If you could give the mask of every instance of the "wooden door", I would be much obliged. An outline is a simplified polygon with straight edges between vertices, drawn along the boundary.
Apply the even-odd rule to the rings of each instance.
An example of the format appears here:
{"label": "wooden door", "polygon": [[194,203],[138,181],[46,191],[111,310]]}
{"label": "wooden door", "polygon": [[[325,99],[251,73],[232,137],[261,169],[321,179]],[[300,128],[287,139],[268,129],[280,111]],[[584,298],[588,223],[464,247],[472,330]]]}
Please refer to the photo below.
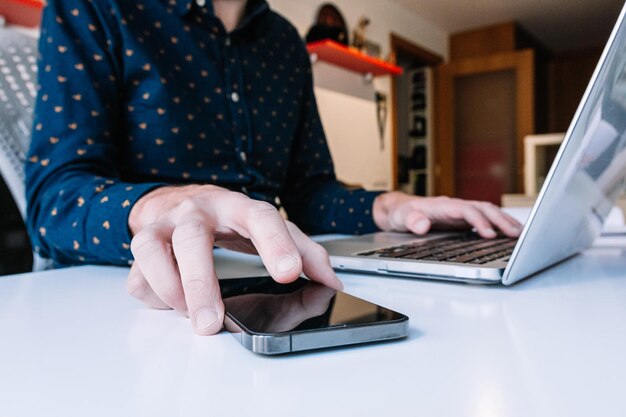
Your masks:
{"label": "wooden door", "polygon": [[434,147],[434,186],[436,194],[491,201],[499,204],[501,194],[523,192],[523,137],[534,132],[535,125],[534,110],[534,53],[531,49],[458,60],[439,66],[436,71],[436,129]]}

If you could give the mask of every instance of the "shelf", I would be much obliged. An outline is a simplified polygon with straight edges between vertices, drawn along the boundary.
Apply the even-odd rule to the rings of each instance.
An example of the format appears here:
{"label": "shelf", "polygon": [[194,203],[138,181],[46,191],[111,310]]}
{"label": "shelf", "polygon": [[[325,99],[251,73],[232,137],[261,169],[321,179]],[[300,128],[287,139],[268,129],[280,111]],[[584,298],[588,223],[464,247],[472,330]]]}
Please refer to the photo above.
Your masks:
{"label": "shelf", "polygon": [[307,44],[307,48],[314,60],[321,60],[349,70],[355,72],[366,75],[370,74],[374,76],[391,75],[398,75],[403,72],[402,68],[395,65],[379,59],[371,57],[353,48],[347,47],[341,44],[331,40],[323,40]]}
{"label": "shelf", "polygon": [[39,0],[0,0],[0,15],[4,16],[8,23],[16,24],[31,27],[35,27],[40,24],[43,1]]}
{"label": "shelf", "polygon": [[414,142],[415,146],[427,146],[427,138],[425,137],[414,137],[410,136],[408,137],[410,141]]}

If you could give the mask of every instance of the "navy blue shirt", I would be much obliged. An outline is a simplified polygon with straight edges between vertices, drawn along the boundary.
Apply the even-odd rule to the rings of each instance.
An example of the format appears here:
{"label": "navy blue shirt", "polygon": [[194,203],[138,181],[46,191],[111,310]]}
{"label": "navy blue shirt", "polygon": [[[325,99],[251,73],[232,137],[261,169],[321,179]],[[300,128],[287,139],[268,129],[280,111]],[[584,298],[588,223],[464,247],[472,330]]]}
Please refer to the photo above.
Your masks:
{"label": "navy blue shirt", "polygon": [[236,30],[228,34],[214,12],[210,0],[202,7],[190,0],[50,0],[43,16],[39,71],[40,89],[36,105],[33,138],[27,165],[28,226],[36,251],[63,264],[87,262],[124,264],[131,260],[128,215],[134,203],[147,192],[159,186],[190,183],[215,184],[248,194],[252,198],[275,203],[278,197],[292,221],[308,233],[358,233],[376,230],[371,211],[377,193],[346,189],[335,178],[332,161],[315,102],[309,56],[295,28],[260,0],[249,0],[244,19]]}

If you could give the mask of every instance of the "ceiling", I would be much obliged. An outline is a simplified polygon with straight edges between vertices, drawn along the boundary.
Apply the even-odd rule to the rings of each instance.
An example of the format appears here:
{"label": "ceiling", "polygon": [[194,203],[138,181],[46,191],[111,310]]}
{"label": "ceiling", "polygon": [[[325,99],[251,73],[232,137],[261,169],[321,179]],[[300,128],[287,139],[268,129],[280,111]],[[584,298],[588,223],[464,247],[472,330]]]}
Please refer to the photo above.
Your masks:
{"label": "ceiling", "polygon": [[392,0],[440,27],[448,33],[452,33],[513,20],[518,22],[552,51],[557,52],[581,48],[604,45],[623,5],[623,0],[449,0]]}

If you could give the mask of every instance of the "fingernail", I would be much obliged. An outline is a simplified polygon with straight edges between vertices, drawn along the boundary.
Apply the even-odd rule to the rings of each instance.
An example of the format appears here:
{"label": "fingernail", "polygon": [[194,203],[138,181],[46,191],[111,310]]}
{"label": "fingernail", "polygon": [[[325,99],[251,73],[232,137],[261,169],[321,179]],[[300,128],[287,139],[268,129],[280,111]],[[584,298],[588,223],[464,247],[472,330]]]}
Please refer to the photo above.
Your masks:
{"label": "fingernail", "polygon": [[485,234],[490,237],[495,237],[497,235],[494,229],[490,228],[486,229],[485,230]]}
{"label": "fingernail", "polygon": [[[335,281],[334,279],[335,284],[333,286],[332,284],[332,288],[342,291],[343,291],[344,287],[343,283],[339,278],[335,276]],[[331,285],[326,285],[330,287],[331,287]]]}
{"label": "fingernail", "polygon": [[290,270],[295,267],[298,263],[298,259],[292,256],[283,256],[283,257],[279,259],[276,265],[277,272],[281,273],[286,272]]}
{"label": "fingernail", "polygon": [[196,330],[200,331],[205,330],[211,327],[217,321],[218,317],[215,311],[207,308],[201,310],[196,314],[195,321],[195,326]]}
{"label": "fingernail", "polygon": [[424,219],[418,221],[414,224],[414,228],[420,230],[424,230],[428,228],[428,221]]}

